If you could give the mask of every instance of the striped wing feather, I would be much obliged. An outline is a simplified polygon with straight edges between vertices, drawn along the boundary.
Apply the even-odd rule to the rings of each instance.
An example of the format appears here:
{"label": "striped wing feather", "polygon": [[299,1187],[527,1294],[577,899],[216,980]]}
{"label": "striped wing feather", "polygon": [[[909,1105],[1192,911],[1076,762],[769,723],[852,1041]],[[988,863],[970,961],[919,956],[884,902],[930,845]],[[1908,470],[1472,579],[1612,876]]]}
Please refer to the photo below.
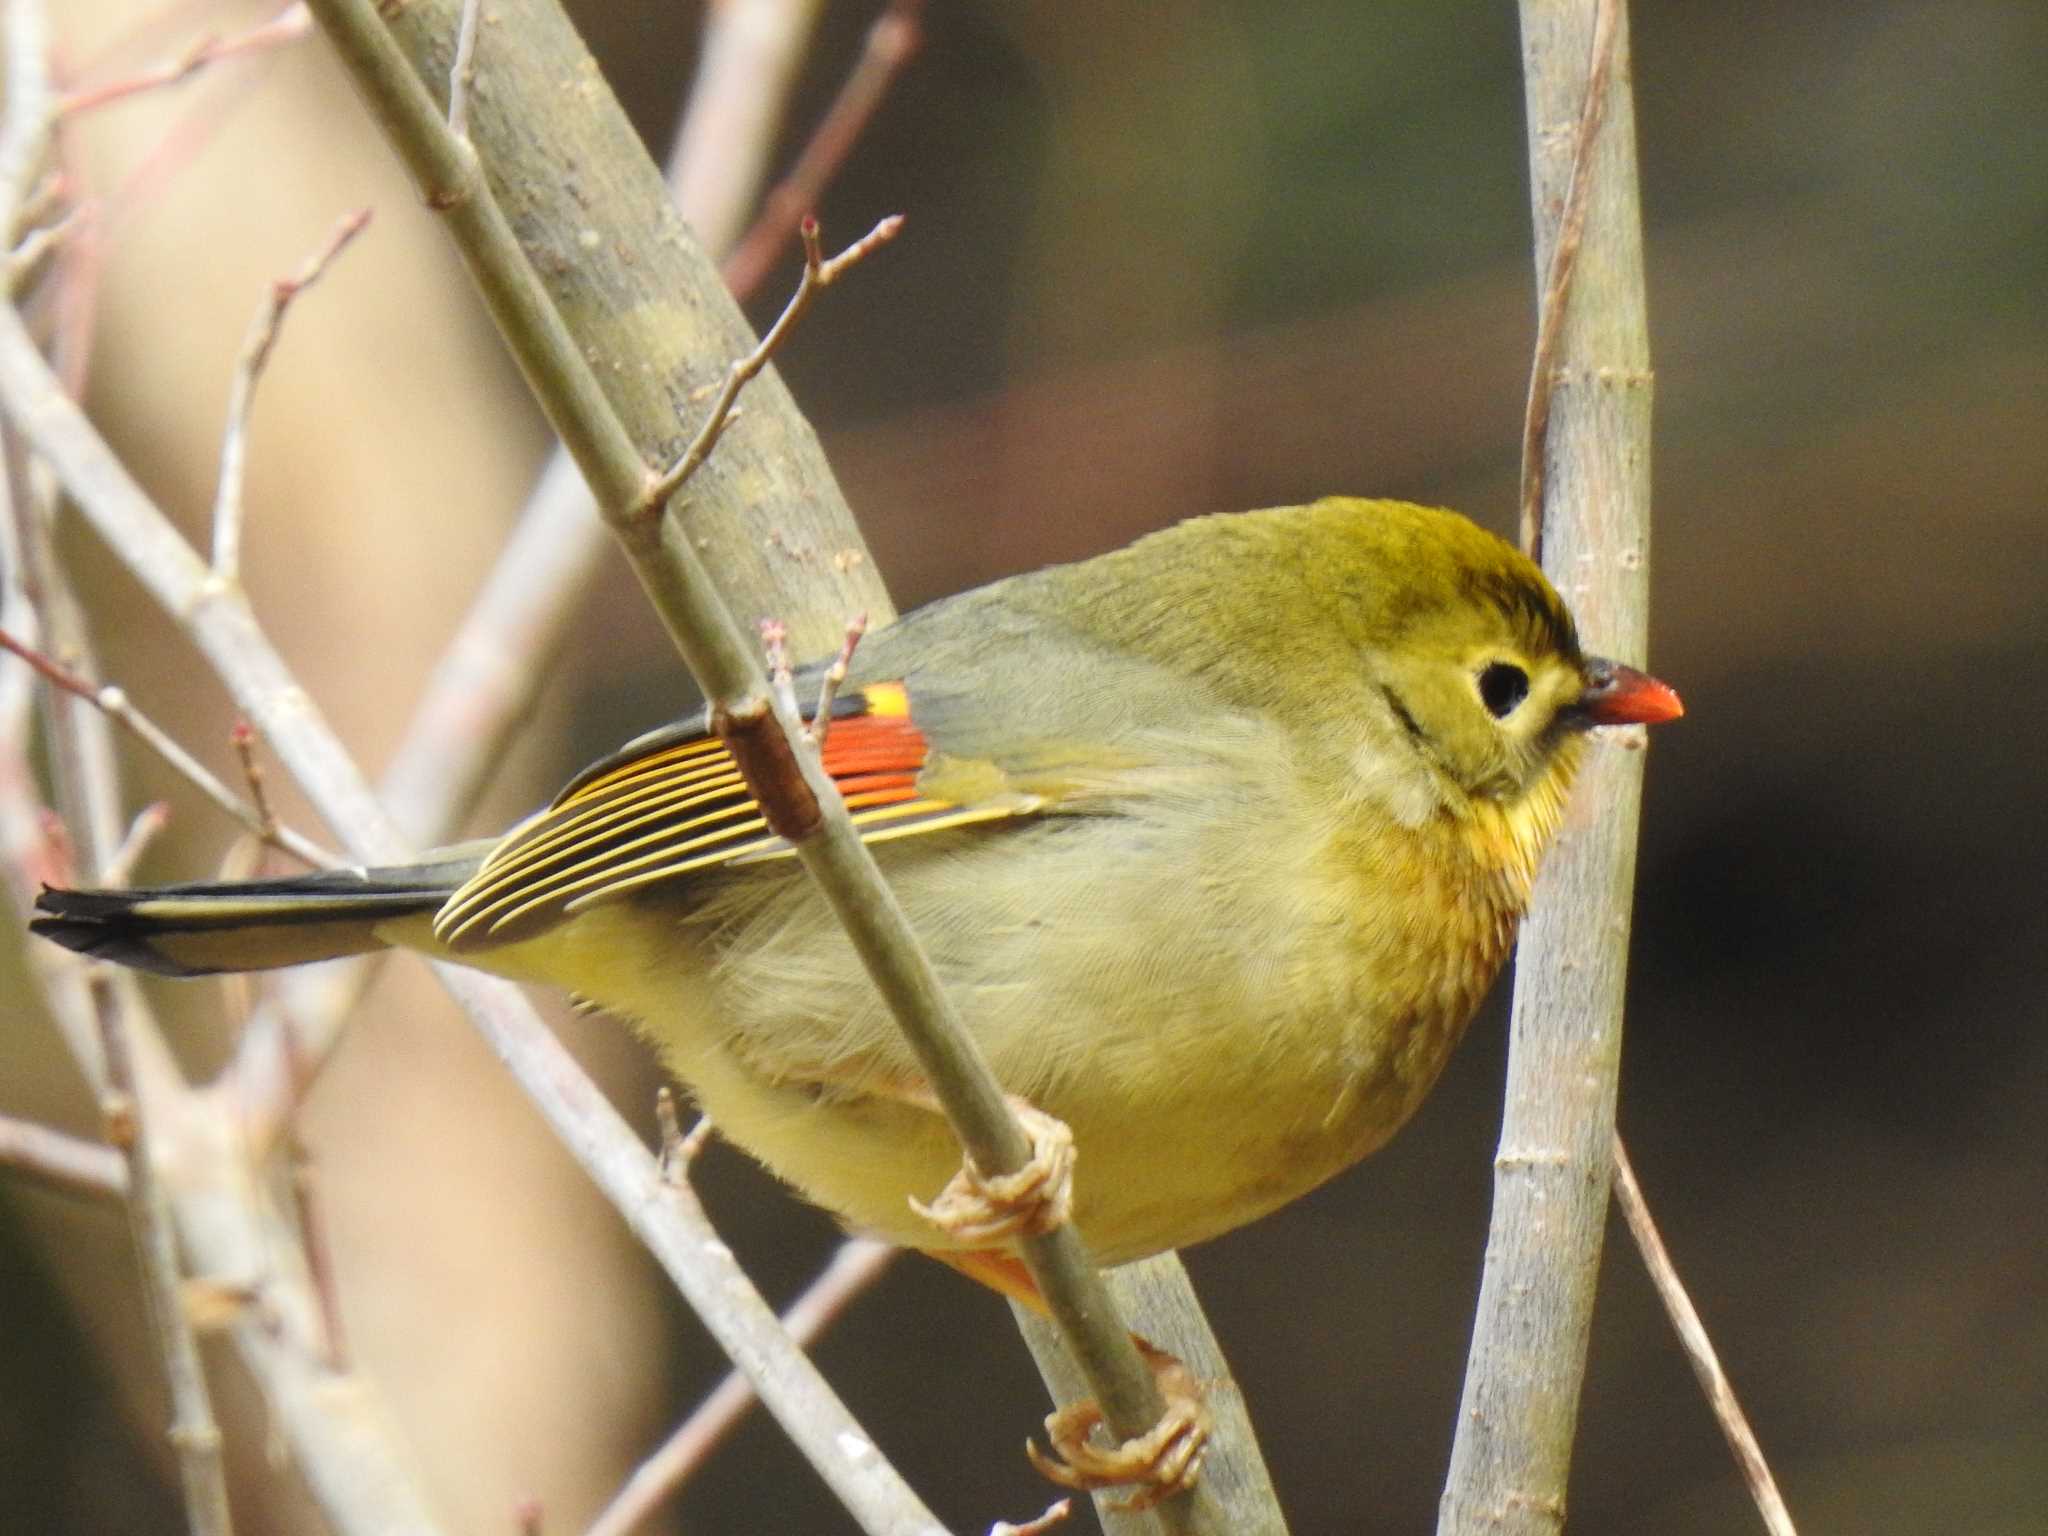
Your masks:
{"label": "striped wing feather", "polygon": [[[771,831],[726,749],[716,737],[680,724],[641,738],[573,780],[549,808],[509,834],[435,916],[436,936],[456,952],[480,950],[533,937],[594,906],[703,870],[792,855],[793,847]],[[970,807],[919,792],[917,781],[930,747],[911,717],[907,692],[901,685],[884,683],[838,699],[821,762],[839,787],[864,841],[874,842],[1027,813],[1033,804],[1022,796]]]}

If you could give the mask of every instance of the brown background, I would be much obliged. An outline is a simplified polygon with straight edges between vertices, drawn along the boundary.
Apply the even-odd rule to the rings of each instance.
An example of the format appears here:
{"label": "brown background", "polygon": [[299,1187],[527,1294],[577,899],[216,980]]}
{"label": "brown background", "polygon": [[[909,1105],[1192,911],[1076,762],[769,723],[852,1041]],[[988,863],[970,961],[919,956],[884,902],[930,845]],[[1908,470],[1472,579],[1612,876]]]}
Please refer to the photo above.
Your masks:
{"label": "brown background", "polygon": [[[2048,1107],[2041,761],[2048,609],[2048,166],[2040,88],[2048,10],[2025,2],[1683,5],[1634,8],[1657,400],[1654,666],[1684,691],[1690,717],[1658,740],[1649,783],[1622,1121],[1669,1238],[1809,1531],[2020,1534],[2048,1527]],[[1351,491],[1447,502],[1507,527],[1532,320],[1517,43],[1505,5],[1023,4],[962,0],[930,15],[926,47],[822,211],[842,237],[901,209],[907,236],[807,321],[786,362],[904,606],[1018,568],[1097,551],[1185,513]],[[259,406],[246,563],[255,602],[349,740],[375,766],[540,459],[542,433],[446,253],[315,43],[92,118],[78,139],[90,185],[113,200],[91,406],[145,481],[193,529],[203,528],[228,370],[262,283],[296,265],[344,209],[375,203],[373,231],[294,318]],[[516,1501],[541,1496],[553,1531],[572,1531],[719,1368],[709,1346],[419,974],[394,964],[309,1108],[356,1349],[391,1397],[434,1499],[460,1531],[509,1532]],[[1285,1213],[1187,1256],[1243,1381],[1296,1530],[1418,1531],[1433,1520],[1480,1260],[1504,1033],[1496,1003],[1418,1122],[1381,1157]],[[0,1180],[0,1528],[144,1533],[176,1524],[154,1375],[120,1218]],[[1043,1407],[1001,1307],[935,1267],[906,1261],[821,1349],[822,1362],[918,1487],[963,1532],[1044,1502],[1015,1447]],[[1573,1531],[1606,1536],[1756,1528],[1625,1238],[1610,1244],[1573,1491]],[[615,569],[482,820],[503,822],[588,756],[685,702],[676,666]],[[755,1424],[684,1496],[675,1530],[844,1530],[822,1487],[767,1425]],[[122,579],[86,549],[114,673],[188,740],[222,757],[221,696]],[[590,39],[653,142],[665,144],[694,45],[693,8],[585,3]],[[832,1242],[830,1227],[724,1151],[703,1168],[707,1197],[772,1296],[788,1295]],[[86,3],[55,7],[67,59],[148,61],[264,12]],[[90,1123],[45,1025],[7,1003],[0,1110]],[[244,1529],[310,1528],[222,1354]],[[136,797],[172,792],[181,813],[145,876],[210,868],[226,833],[143,764]],[[648,1064],[602,1020],[563,1025],[637,1121],[652,1089]],[[870,12],[833,5],[791,129],[792,145],[846,69]],[[190,1061],[218,1060],[227,1010],[203,984],[167,998]],[[175,123],[200,122],[211,137],[173,176],[146,169]]]}

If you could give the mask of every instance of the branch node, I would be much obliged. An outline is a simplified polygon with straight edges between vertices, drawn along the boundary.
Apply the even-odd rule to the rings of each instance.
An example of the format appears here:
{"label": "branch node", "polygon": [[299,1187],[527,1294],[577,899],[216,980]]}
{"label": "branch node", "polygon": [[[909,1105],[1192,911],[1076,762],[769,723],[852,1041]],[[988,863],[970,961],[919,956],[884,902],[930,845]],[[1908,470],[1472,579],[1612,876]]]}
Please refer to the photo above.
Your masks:
{"label": "branch node", "polygon": [[774,834],[793,844],[799,844],[816,834],[824,815],[815,794],[805,779],[790,742],[765,697],[756,697],[735,705],[717,704],[711,711],[713,729],[727,747]]}

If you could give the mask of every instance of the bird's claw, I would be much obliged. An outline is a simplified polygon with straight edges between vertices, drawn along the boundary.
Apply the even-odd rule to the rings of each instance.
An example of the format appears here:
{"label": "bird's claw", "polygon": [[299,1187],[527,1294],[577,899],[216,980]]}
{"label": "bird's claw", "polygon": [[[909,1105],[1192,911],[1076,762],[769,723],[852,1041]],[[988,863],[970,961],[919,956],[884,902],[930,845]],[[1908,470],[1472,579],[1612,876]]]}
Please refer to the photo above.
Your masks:
{"label": "bird's claw", "polygon": [[1161,1419],[1149,1431],[1111,1447],[1091,1439],[1091,1432],[1106,1419],[1093,1399],[1062,1408],[1045,1419],[1050,1454],[1027,1439],[1026,1454],[1039,1473],[1058,1485],[1084,1492],[1136,1484],[1134,1490],[1114,1507],[1123,1512],[1142,1512],[1197,1484],[1211,1431],[1210,1419],[1196,1383],[1180,1361],[1158,1350],[1144,1349],[1167,1403]]}
{"label": "bird's claw", "polygon": [[1018,1099],[1009,1102],[1032,1145],[1031,1158],[1015,1172],[1004,1175],[984,1175],[969,1158],[930,1205],[911,1198],[911,1207],[965,1248],[992,1248],[1054,1230],[1071,1219],[1074,1140],[1067,1124]]}

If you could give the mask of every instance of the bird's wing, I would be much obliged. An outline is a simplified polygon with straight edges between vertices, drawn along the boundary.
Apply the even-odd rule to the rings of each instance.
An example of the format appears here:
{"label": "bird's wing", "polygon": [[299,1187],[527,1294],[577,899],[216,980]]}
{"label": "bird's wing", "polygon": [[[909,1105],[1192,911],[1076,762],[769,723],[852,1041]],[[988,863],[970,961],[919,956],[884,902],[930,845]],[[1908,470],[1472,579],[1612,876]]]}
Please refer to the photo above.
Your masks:
{"label": "bird's wing", "polygon": [[[699,871],[791,855],[791,845],[773,833],[723,743],[699,725],[677,724],[641,737],[578,775],[548,808],[507,835],[435,916],[435,936],[455,953],[473,952],[533,937],[592,907]],[[1034,813],[1044,799],[1007,789],[993,772],[984,783],[949,773],[949,791],[934,794],[918,782],[932,748],[914,715],[910,689],[900,682],[882,682],[851,691],[836,698],[822,754],[822,766],[838,785],[864,841],[872,843]]]}

